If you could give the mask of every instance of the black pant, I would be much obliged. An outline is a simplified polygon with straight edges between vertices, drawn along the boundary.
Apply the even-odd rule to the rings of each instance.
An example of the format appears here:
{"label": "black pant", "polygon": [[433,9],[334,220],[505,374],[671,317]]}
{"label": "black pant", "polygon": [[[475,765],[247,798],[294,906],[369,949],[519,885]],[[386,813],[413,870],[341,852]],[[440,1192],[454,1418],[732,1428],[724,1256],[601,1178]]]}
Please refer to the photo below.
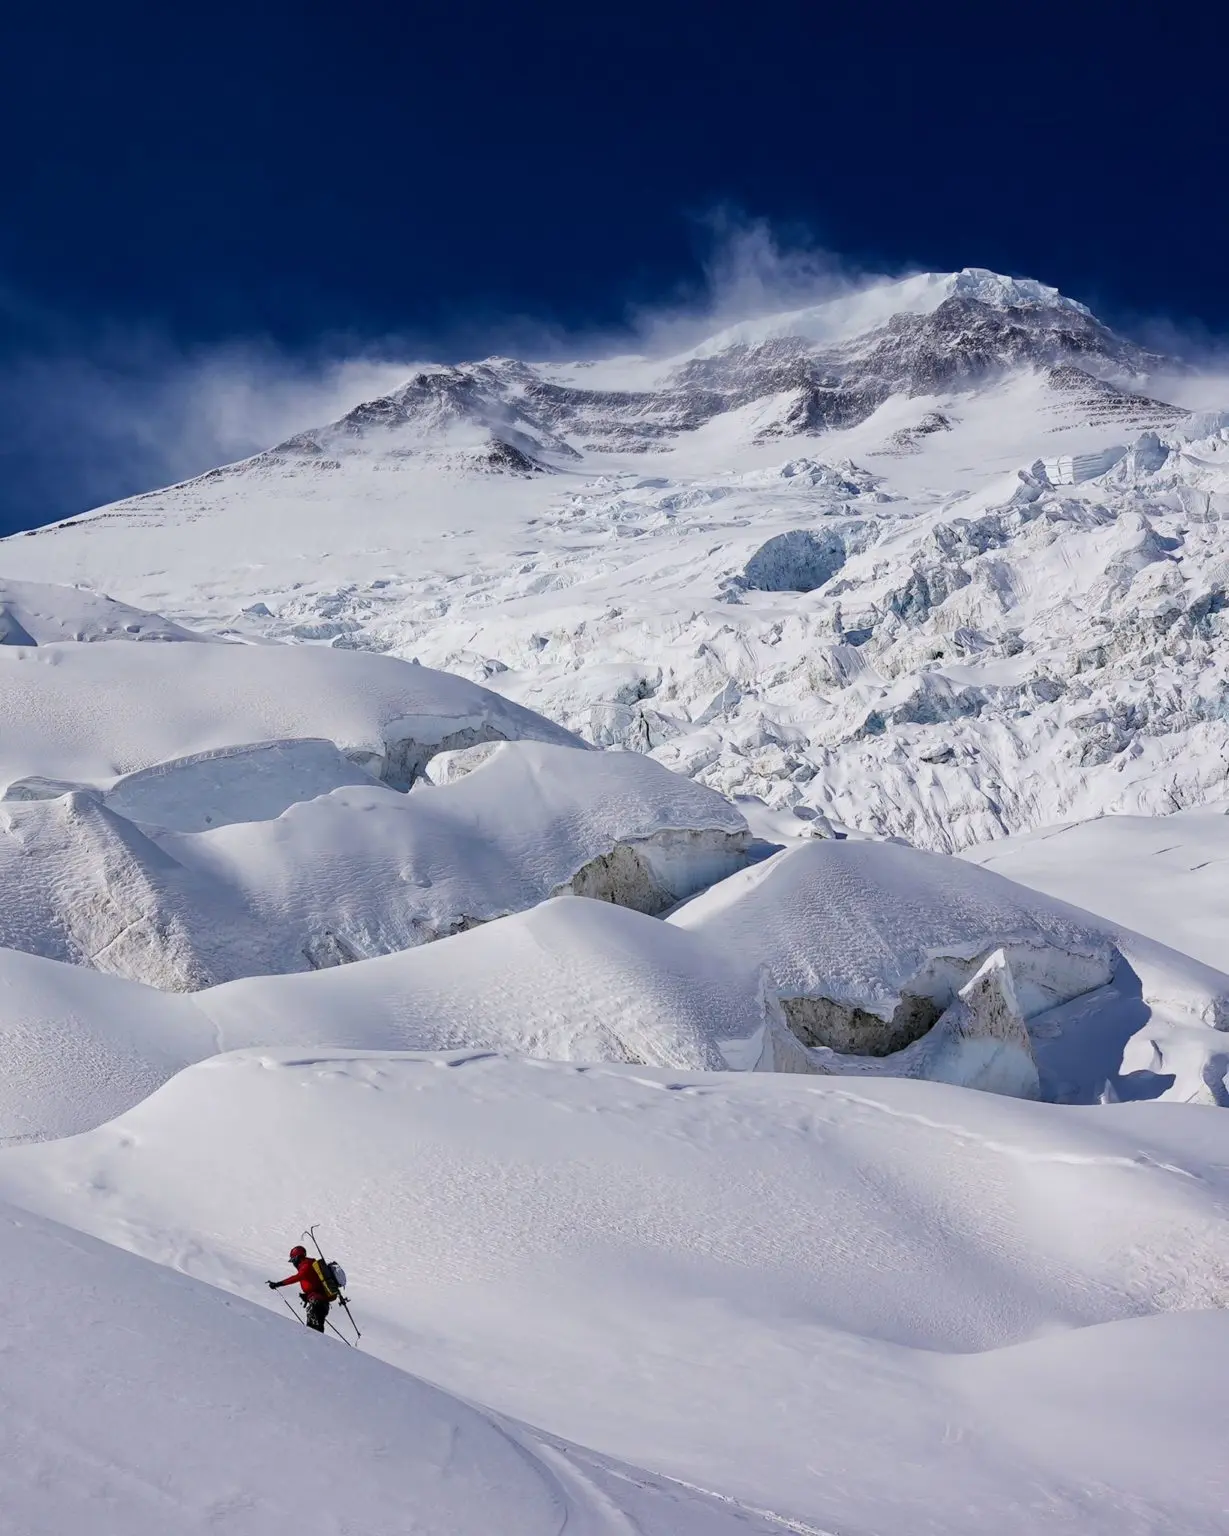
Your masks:
{"label": "black pant", "polygon": [[304,1296],[302,1300],[306,1313],[306,1326],[321,1333],[325,1332],[325,1323],[330,1307],[330,1302],[322,1297],[312,1297]]}

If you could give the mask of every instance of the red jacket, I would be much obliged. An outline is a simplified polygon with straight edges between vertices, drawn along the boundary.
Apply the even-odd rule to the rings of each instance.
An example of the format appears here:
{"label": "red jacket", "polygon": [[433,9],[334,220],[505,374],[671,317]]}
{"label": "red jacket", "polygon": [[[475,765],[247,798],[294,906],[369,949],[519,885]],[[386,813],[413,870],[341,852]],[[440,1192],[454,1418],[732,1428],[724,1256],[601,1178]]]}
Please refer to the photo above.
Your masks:
{"label": "red jacket", "polygon": [[275,1284],[279,1287],[291,1285],[297,1281],[300,1285],[304,1294],[313,1298],[328,1300],[329,1294],[318,1273],[318,1261],[306,1256],[297,1264],[295,1273]]}

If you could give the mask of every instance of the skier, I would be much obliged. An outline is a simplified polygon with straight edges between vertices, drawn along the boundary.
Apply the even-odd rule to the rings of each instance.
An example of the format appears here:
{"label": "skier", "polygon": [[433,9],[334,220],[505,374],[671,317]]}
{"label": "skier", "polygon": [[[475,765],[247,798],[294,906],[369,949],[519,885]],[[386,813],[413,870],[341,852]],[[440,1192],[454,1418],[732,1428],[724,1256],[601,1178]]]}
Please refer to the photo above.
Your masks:
{"label": "skier", "polygon": [[295,1267],[295,1272],[283,1280],[266,1282],[270,1289],[274,1290],[297,1282],[301,1288],[301,1303],[306,1309],[306,1325],[316,1331],[323,1333],[332,1297],[335,1293],[326,1282],[321,1272],[322,1266],[319,1261],[311,1259],[302,1245],[295,1245],[290,1251],[289,1260]]}

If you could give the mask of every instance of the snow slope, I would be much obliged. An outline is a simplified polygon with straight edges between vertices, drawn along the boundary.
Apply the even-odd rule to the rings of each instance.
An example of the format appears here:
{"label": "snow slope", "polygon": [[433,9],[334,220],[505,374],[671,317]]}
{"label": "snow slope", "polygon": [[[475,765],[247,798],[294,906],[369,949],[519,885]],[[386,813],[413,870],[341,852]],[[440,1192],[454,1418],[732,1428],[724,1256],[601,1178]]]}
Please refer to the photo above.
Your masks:
{"label": "snow slope", "polygon": [[57,585],[0,580],[0,645],[38,645],[67,640],[88,642],[101,640],[172,641],[206,640],[212,637],[194,633],[155,614],[139,610],[88,589],[73,589]]}
{"label": "snow slope", "polygon": [[[719,795],[636,754],[583,752],[534,742],[497,745],[476,770],[450,784],[396,794],[350,766],[351,785],[280,808],[284,799],[345,775],[342,754],[325,742],[297,742],[181,760],[121,779],[103,798],[77,791],[57,799],[0,803],[0,879],[11,893],[0,916],[0,943],[177,990],[190,990],[247,975],[302,971],[393,952],[529,907],[569,888],[646,911],[660,911],[747,863],[750,838],[743,817]],[[184,832],[162,830],[158,821],[196,827]]]}
{"label": "snow slope", "polygon": [[216,1029],[186,998],[172,997],[137,983],[7,949],[0,949],[0,1054],[5,1066],[0,1078],[0,1144],[70,1135],[97,1127],[140,1102],[180,1069],[218,1049]]}
{"label": "snow slope", "polygon": [[[262,1283],[309,1220],[350,1272],[350,1294],[369,1349],[441,1387],[596,1450],[823,1531],[1190,1536],[1220,1532],[1229,1488],[1221,1446],[1229,1352],[1223,1256],[1229,1211],[1221,1119],[1214,1111],[1156,1104],[1078,1109],[1020,1103],[932,1084],[666,1072],[519,1062],[473,1052],[447,1056],[248,1051],[190,1069],[121,1120],[85,1137],[0,1152],[2,1195],[270,1308],[283,1322],[242,1329],[259,1367],[226,1382],[224,1402],[270,1401],[260,1382],[279,1325],[286,1350],[336,1371],[376,1368],[325,1342],[308,1352]],[[346,1388],[347,1434],[371,1420]],[[212,1350],[189,1352],[212,1383]]]}
{"label": "snow slope", "polygon": [[1229,966],[1229,804],[1212,804],[1201,810],[1184,811],[1160,818],[1113,816],[1044,830],[966,850],[963,857],[1030,887],[1094,911],[1110,921],[1148,935],[1223,971]]}
{"label": "snow slope", "polygon": [[23,1282],[9,1291],[5,1333],[5,1389],[0,1402],[0,1530],[30,1536],[87,1531],[93,1536],[180,1536],[224,1530],[230,1536],[266,1536],[285,1529],[307,1536],[402,1536],[408,1529],[425,1536],[539,1536],[565,1526],[586,1536],[609,1536],[632,1527],[650,1536],[711,1536],[772,1530],[769,1523],[682,1487],[615,1465],[493,1417],[360,1352],[329,1347],[250,1304],[24,1212],[0,1206],[6,1270]]}

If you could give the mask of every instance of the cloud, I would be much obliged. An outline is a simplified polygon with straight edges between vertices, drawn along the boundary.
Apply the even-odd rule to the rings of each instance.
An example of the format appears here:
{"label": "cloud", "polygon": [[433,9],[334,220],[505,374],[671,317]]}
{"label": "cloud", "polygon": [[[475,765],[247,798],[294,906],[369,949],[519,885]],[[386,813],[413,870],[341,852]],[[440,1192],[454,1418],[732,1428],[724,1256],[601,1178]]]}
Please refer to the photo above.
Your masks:
{"label": "cloud", "polygon": [[874,271],[846,256],[823,247],[808,230],[775,224],[724,204],[694,218],[698,249],[698,280],[682,286],[672,302],[662,302],[632,310],[629,316],[630,329],[641,350],[656,357],[681,352],[734,323],[822,304],[908,274],[905,269],[890,274]]}
{"label": "cloud", "polygon": [[112,328],[89,337],[66,335],[63,326],[45,327],[0,364],[0,416],[7,424],[0,460],[0,532],[47,521],[253,454],[303,427],[335,418],[360,400],[383,393],[404,379],[410,363],[393,363],[357,348],[352,358],[335,354],[295,357],[265,341],[251,340],[195,349],[182,349],[154,330]]}

